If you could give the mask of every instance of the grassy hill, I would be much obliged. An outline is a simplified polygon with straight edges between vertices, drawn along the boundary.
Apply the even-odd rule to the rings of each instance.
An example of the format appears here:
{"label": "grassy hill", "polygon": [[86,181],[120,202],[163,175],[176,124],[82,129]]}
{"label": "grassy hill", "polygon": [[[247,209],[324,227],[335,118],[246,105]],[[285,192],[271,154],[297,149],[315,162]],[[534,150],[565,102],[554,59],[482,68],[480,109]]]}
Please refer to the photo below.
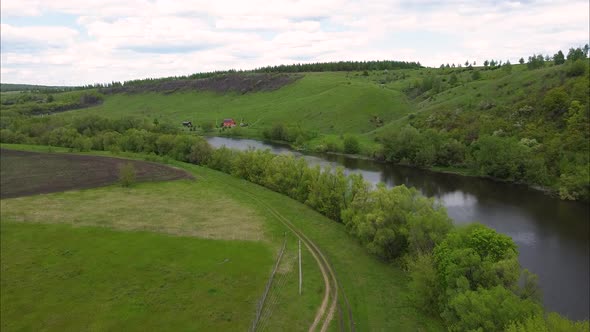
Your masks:
{"label": "grassy hill", "polygon": [[256,137],[261,137],[262,130],[270,128],[277,123],[282,123],[290,127],[297,127],[304,131],[315,134],[368,133],[376,128],[370,121],[375,114],[386,121],[393,121],[407,114],[411,108],[402,92],[383,88],[376,84],[355,79],[345,73],[335,73],[308,73],[302,78],[278,90],[270,92],[259,92],[243,94],[234,92],[219,94],[211,92],[148,93],[116,94],[106,97],[104,104],[91,109],[71,112],[63,116],[76,116],[92,114],[115,118],[128,115],[156,119],[161,122],[171,122],[178,125],[185,120],[198,124],[210,123],[215,124],[219,123],[225,118],[232,118],[246,122],[250,126],[241,129],[240,135]]}
{"label": "grassy hill", "polygon": [[[56,121],[64,123],[89,116],[99,116],[111,119],[138,118],[150,124],[167,125],[171,128],[189,130],[181,126],[182,121],[191,121],[199,134],[236,136],[285,141],[300,149],[320,152],[331,151],[366,155],[392,162],[428,168],[441,169],[523,183],[549,188],[565,199],[588,199],[590,190],[587,170],[589,89],[588,60],[584,59],[558,65],[548,62],[533,68],[527,64],[488,67],[423,68],[353,72],[331,72],[297,73],[293,80],[286,74],[255,76],[246,73],[195,80],[133,83],[129,88],[119,86],[64,94],[57,94],[52,102],[41,101],[21,103],[3,103],[0,128],[18,131],[18,119],[24,114],[54,113],[79,107],[85,108],[59,114]],[[224,118],[232,118],[246,125],[230,129],[218,128]],[[267,85],[273,89],[256,89]]]}

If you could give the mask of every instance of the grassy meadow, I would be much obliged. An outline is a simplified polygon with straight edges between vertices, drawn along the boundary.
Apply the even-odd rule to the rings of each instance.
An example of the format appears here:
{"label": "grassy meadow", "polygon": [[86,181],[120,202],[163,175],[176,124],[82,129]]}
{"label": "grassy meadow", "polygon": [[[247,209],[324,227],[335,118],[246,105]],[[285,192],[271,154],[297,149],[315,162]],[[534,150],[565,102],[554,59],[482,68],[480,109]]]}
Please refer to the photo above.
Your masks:
{"label": "grassy meadow", "polygon": [[[145,250],[142,262],[150,262],[151,251],[158,247],[150,244],[150,238],[161,238],[170,243],[168,261],[180,271],[193,271],[190,264],[225,263],[214,266],[219,270],[198,270],[212,279],[223,283],[185,289],[188,284],[169,284],[172,293],[216,289],[215,296],[206,297],[208,311],[194,314],[191,329],[246,329],[254,314],[254,309],[283,240],[285,229],[266,208],[252,199],[252,195],[272,206],[318,245],[333,265],[343,292],[351,305],[357,330],[399,330],[430,331],[442,330],[441,322],[419,312],[412,304],[413,294],[408,290],[408,275],[395,265],[386,264],[368,253],[343,227],[296,201],[256,185],[207,168],[176,162],[169,162],[174,166],[188,170],[196,180],[136,184],[130,188],[115,186],[1,200],[1,221],[8,231],[2,231],[3,245],[10,243],[12,249],[2,251],[2,270],[13,269],[13,273],[2,273],[2,292],[14,292],[13,297],[29,298],[29,289],[7,285],[17,285],[25,274],[42,281],[46,275],[59,275],[69,256],[40,257],[40,252],[26,249],[42,242],[45,252],[62,253],[71,247],[81,251],[100,250],[92,241],[28,239],[9,240],[36,228],[40,238],[58,237],[63,229],[64,237],[78,237],[77,232],[107,234],[121,240],[120,246],[135,244],[139,248],[116,258],[118,262],[132,261],[141,251],[142,244],[154,248]],[[323,282],[317,266],[307,251],[303,252],[304,296],[297,295],[296,242],[294,236],[288,235],[286,252],[269,295],[269,307],[262,315],[259,330],[307,329],[323,296]],[[42,289],[38,294],[49,294],[36,299],[40,306],[34,313],[44,320],[63,319],[66,311],[52,309],[56,284],[48,281],[36,285]],[[200,263],[200,256],[194,256],[195,262],[172,260],[177,256],[185,256],[191,245],[225,249]],[[98,278],[106,278],[110,272],[117,273],[107,256],[120,251],[106,251],[103,263],[82,259],[71,267],[84,271],[87,263],[104,271]],[[259,271],[244,270],[243,279],[235,280],[222,269],[230,269],[235,259],[243,256],[245,262],[257,262]],[[2,303],[2,324],[24,324],[17,314],[23,308],[8,301]],[[45,265],[31,274],[26,264],[8,263],[21,261],[18,255],[30,256],[29,260],[54,260],[56,265]],[[256,285],[247,290],[242,288],[243,300],[238,301],[222,289],[225,283]],[[119,326],[127,313],[125,309],[112,308],[105,314],[112,326]],[[87,279],[74,279],[72,288],[91,291]],[[106,305],[99,297],[93,303],[79,309],[91,312]],[[148,288],[137,290],[139,298],[151,298],[158,289]],[[139,314],[156,321],[152,306],[147,304]],[[89,314],[79,316],[80,324],[98,324]],[[113,288],[103,279],[106,294],[123,290],[113,283]],[[211,320],[212,311],[221,316],[223,321]],[[191,306],[186,304],[191,311],[197,311],[202,301]],[[163,310],[172,310],[174,304],[163,303]],[[228,252],[232,247],[241,252],[234,257]],[[169,316],[161,315],[158,323],[165,324]],[[338,329],[334,319],[329,330]],[[240,312],[243,319],[233,316],[233,312]],[[162,279],[144,274],[145,278]],[[137,158],[142,155],[126,155]]]}
{"label": "grassy meadow", "polygon": [[14,222],[3,216],[1,226],[1,308],[2,317],[1,326],[2,331],[106,331],[110,330],[143,331],[147,328],[155,330],[246,330],[250,323],[254,306],[268,276],[268,268],[273,262],[274,256],[269,247],[260,242],[211,240],[149,232],[120,232],[108,228],[86,227],[74,227],[62,224],[36,224],[28,222]]}

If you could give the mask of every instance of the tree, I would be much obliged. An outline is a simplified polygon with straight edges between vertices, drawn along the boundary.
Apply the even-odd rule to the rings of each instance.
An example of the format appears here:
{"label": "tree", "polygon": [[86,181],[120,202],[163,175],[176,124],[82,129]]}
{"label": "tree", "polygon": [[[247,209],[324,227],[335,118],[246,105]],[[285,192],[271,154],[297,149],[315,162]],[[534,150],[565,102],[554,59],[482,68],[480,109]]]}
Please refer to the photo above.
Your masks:
{"label": "tree", "polygon": [[466,61],[465,64],[466,67],[469,66],[470,62],[469,64],[469,61]]}
{"label": "tree", "polygon": [[584,321],[576,322],[571,321],[563,317],[556,313],[550,313],[546,316],[541,314],[529,317],[523,320],[518,320],[511,323],[506,329],[507,332],[585,332],[589,331],[590,327],[588,320]]}
{"label": "tree", "polygon": [[486,68],[487,69],[489,65],[489,61],[487,60],[485,60],[484,63],[484,68]]}
{"label": "tree", "polygon": [[190,152],[188,156],[188,161],[193,164],[202,165],[207,163],[211,157],[213,150],[212,148],[206,140],[198,136],[198,139],[192,144]]}
{"label": "tree", "polygon": [[130,187],[134,182],[135,184],[136,176],[136,172],[134,167],[132,163],[129,162],[120,168],[119,177],[119,181],[122,187]]}
{"label": "tree", "polygon": [[280,141],[289,141],[289,137],[288,134],[287,129],[283,123],[275,123],[270,130],[271,131],[265,130],[263,133],[264,137],[268,139]]}
{"label": "tree", "polygon": [[496,178],[514,180],[523,180],[527,175],[527,162],[531,161],[531,149],[523,145],[514,137],[504,138],[496,136],[483,136],[473,144],[473,154],[475,162],[482,175],[490,176]]}
{"label": "tree", "polygon": [[570,48],[567,55],[567,60],[573,62],[577,60],[582,60],[586,58],[586,52],[580,48],[579,47],[577,48]]}
{"label": "tree", "polygon": [[459,294],[450,299],[448,308],[441,314],[447,323],[450,331],[504,331],[511,323],[516,322],[523,321],[529,317],[542,314],[542,307],[538,304],[529,300],[523,300],[505,288],[500,286],[489,289],[479,288],[474,291],[470,290]]}
{"label": "tree", "polygon": [[452,223],[445,210],[431,199],[424,198],[414,188],[408,188],[403,185],[388,189],[381,183],[375,190],[366,192],[361,190],[342,213],[342,219],[348,230],[359,238],[369,251],[387,260],[391,260],[406,254],[414,256],[430,252],[434,246],[442,240],[451,227]]}
{"label": "tree", "polygon": [[566,68],[566,75],[572,77],[584,75],[586,72],[588,67],[588,63],[585,59],[580,59],[569,63]]}
{"label": "tree", "polygon": [[348,154],[355,154],[360,152],[360,145],[357,138],[354,136],[349,135],[345,137],[344,142],[344,152]]}
{"label": "tree", "polygon": [[415,128],[411,126],[406,126],[400,130],[393,133],[389,136],[385,137],[383,143],[385,156],[387,160],[398,163],[404,160],[409,161],[413,161],[421,146],[422,137],[419,131]]}
{"label": "tree", "polygon": [[545,60],[541,54],[537,55],[533,54],[532,56],[529,56],[527,64],[527,68],[531,70],[542,68],[544,65]]}
{"label": "tree", "polygon": [[564,114],[568,111],[569,105],[569,97],[567,93],[563,87],[557,87],[547,92],[543,100],[543,107],[545,111],[550,117],[555,118],[560,116]]}
{"label": "tree", "polygon": [[562,51],[560,49],[553,57],[554,64],[556,65],[560,65],[564,63],[565,63],[565,57]]}
{"label": "tree", "polygon": [[521,64],[521,65],[525,63],[525,60],[521,57],[519,60],[519,64]]}
{"label": "tree", "polygon": [[409,286],[414,295],[412,298],[414,301],[416,307],[421,308],[428,313],[432,315],[438,314],[437,309],[437,296],[436,292],[437,288],[436,271],[434,264],[433,259],[431,254],[423,254],[409,260],[408,265],[411,280]]}

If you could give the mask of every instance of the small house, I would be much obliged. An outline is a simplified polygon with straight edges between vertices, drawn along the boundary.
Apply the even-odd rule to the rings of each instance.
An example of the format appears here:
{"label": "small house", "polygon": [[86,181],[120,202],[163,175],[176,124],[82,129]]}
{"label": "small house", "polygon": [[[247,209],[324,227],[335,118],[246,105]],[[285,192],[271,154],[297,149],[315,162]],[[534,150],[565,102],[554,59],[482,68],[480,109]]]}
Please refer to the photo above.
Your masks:
{"label": "small house", "polygon": [[222,125],[222,127],[227,128],[232,128],[236,126],[236,122],[233,119],[229,118],[230,119],[224,119]]}

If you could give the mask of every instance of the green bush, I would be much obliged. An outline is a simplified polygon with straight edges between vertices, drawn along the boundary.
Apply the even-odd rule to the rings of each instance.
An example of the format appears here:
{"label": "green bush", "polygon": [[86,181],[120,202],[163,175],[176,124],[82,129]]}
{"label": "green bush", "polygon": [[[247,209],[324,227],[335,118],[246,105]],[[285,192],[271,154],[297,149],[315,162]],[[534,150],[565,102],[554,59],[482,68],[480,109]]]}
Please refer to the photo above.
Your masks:
{"label": "green bush", "polygon": [[344,140],[344,152],[350,154],[356,154],[360,152],[360,146],[359,142],[357,138],[353,136],[346,136]]}
{"label": "green bush", "polygon": [[588,68],[588,59],[579,59],[568,64],[565,70],[567,75],[571,77],[580,76],[584,75],[587,72]]}
{"label": "green bush", "polygon": [[129,187],[133,184],[135,183],[136,177],[136,172],[134,167],[132,163],[129,162],[120,168],[119,179],[120,184],[124,187]]}

